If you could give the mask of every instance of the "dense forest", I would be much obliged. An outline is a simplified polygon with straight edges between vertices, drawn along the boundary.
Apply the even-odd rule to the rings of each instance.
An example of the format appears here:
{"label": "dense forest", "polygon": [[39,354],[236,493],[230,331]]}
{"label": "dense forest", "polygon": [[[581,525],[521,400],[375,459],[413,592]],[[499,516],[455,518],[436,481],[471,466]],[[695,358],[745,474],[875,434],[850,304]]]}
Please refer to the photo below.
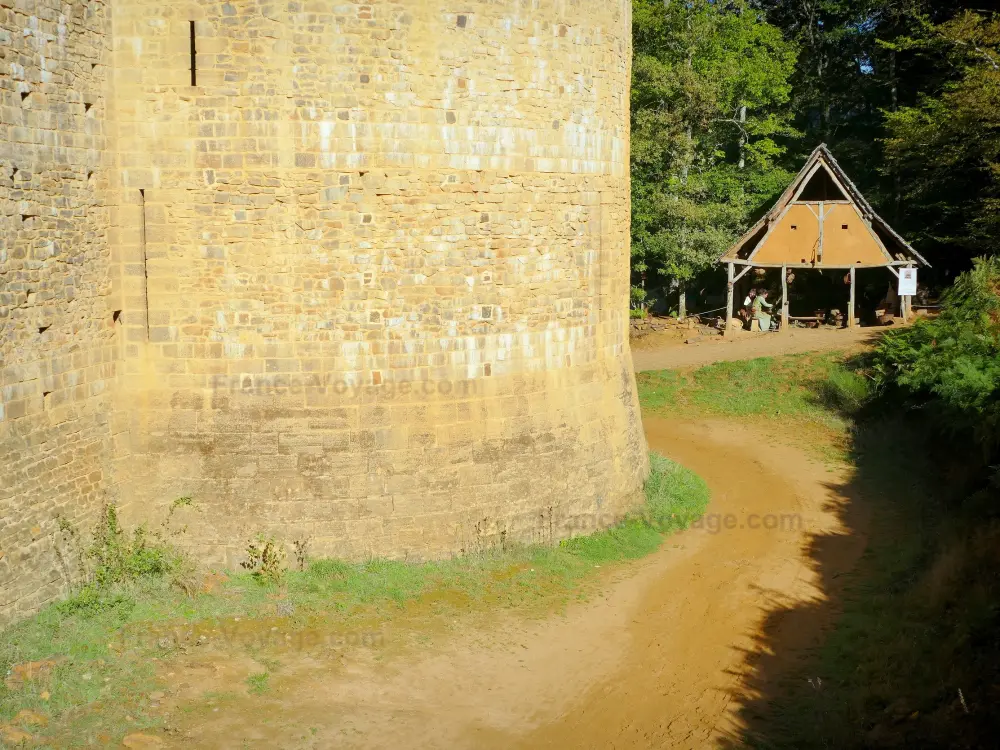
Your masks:
{"label": "dense forest", "polygon": [[983,0],[944,3],[937,0],[633,0],[634,60],[632,98],[632,238],[633,302],[641,301],[648,290],[671,289],[675,305],[684,298],[676,292],[700,277],[719,286],[725,282],[715,262],[729,244],[771,205],[815,146],[825,142],[876,209],[934,265],[924,279],[940,289],[970,267],[974,257],[993,254],[993,235],[1000,226],[1000,20]]}

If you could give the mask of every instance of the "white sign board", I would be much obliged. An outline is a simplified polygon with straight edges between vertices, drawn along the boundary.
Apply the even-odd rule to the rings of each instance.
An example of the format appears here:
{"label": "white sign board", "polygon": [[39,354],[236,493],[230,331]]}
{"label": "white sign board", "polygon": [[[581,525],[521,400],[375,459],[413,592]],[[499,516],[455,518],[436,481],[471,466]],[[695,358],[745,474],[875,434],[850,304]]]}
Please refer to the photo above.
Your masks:
{"label": "white sign board", "polygon": [[912,296],[917,294],[917,268],[900,268],[899,273],[898,294],[901,296]]}

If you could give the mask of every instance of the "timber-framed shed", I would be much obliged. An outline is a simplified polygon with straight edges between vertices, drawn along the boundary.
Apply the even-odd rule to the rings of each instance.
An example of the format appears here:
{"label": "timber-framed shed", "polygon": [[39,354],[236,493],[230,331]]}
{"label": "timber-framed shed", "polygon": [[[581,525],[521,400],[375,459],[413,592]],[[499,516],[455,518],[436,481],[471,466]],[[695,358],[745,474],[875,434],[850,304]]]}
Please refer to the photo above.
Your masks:
{"label": "timber-framed shed", "polygon": [[[846,269],[850,275],[850,299],[847,317],[848,325],[853,327],[855,319],[855,269],[883,267],[898,277],[900,267],[930,266],[925,259],[878,215],[839,165],[826,145],[822,144],[813,151],[803,168],[771,209],[719,259],[728,267],[726,334],[732,327],[735,283],[753,268],[782,268],[781,330],[787,330],[788,316],[787,278],[789,269]],[[908,316],[909,299],[902,298],[900,313],[904,319]]]}

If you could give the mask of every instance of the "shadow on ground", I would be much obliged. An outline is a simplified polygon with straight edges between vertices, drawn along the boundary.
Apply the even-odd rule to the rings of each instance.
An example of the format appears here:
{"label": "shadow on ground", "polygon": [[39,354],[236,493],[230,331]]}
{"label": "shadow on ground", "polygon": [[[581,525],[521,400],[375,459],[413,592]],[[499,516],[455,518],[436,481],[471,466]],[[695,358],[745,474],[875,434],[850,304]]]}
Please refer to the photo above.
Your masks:
{"label": "shadow on ground", "polygon": [[815,535],[808,541],[811,561],[822,582],[825,599],[804,604],[775,601],[743,663],[743,684],[732,695],[744,731],[719,743],[719,747],[798,748],[995,748],[1000,718],[993,708],[1000,695],[1000,653],[998,642],[1000,587],[1000,526],[995,519],[996,489],[977,482],[967,456],[947,454],[945,439],[929,434],[918,418],[887,418],[883,415],[852,434],[851,452],[856,469],[848,482],[830,487],[845,500],[836,507],[843,533]]}

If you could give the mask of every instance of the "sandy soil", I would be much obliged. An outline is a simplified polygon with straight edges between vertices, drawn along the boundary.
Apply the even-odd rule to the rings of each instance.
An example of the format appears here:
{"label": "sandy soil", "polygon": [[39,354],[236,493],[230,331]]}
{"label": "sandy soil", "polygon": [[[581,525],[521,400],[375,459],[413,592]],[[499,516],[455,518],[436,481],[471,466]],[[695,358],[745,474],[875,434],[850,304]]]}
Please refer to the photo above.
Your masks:
{"label": "sandy soil", "polygon": [[683,338],[674,332],[644,336],[632,348],[635,371],[674,369],[703,366],[720,361],[729,361],[807,352],[841,349],[859,349],[886,329],[874,328],[841,329],[823,328],[819,329],[792,329],[787,334],[742,332],[732,339],[716,336],[702,338],[695,343],[685,344]]}
{"label": "sandy soil", "polygon": [[[565,613],[531,621],[504,614],[472,628],[462,623],[449,635],[428,638],[420,648],[345,648],[322,660],[300,652],[281,662],[265,695],[249,695],[243,680],[264,667],[249,657],[197,649],[162,667],[170,687],[161,710],[169,712],[166,746],[357,748],[708,748],[739,731],[738,708],[750,699],[744,680],[752,674],[756,634],[765,614],[780,607],[824,598],[807,551],[814,534],[839,534],[838,509],[846,500],[834,489],[844,478],[795,448],[776,445],[752,453],[744,448],[750,436],[730,424],[710,422],[682,423],[647,420],[649,445],[703,475],[714,494],[704,525],[673,537],[655,555],[618,571],[599,597],[570,606]],[[834,567],[852,568],[866,543],[857,535],[841,546]],[[803,648],[816,640],[818,623],[808,632],[795,633]],[[793,665],[798,657],[793,649],[784,660]],[[390,639],[408,640],[398,631]]]}

